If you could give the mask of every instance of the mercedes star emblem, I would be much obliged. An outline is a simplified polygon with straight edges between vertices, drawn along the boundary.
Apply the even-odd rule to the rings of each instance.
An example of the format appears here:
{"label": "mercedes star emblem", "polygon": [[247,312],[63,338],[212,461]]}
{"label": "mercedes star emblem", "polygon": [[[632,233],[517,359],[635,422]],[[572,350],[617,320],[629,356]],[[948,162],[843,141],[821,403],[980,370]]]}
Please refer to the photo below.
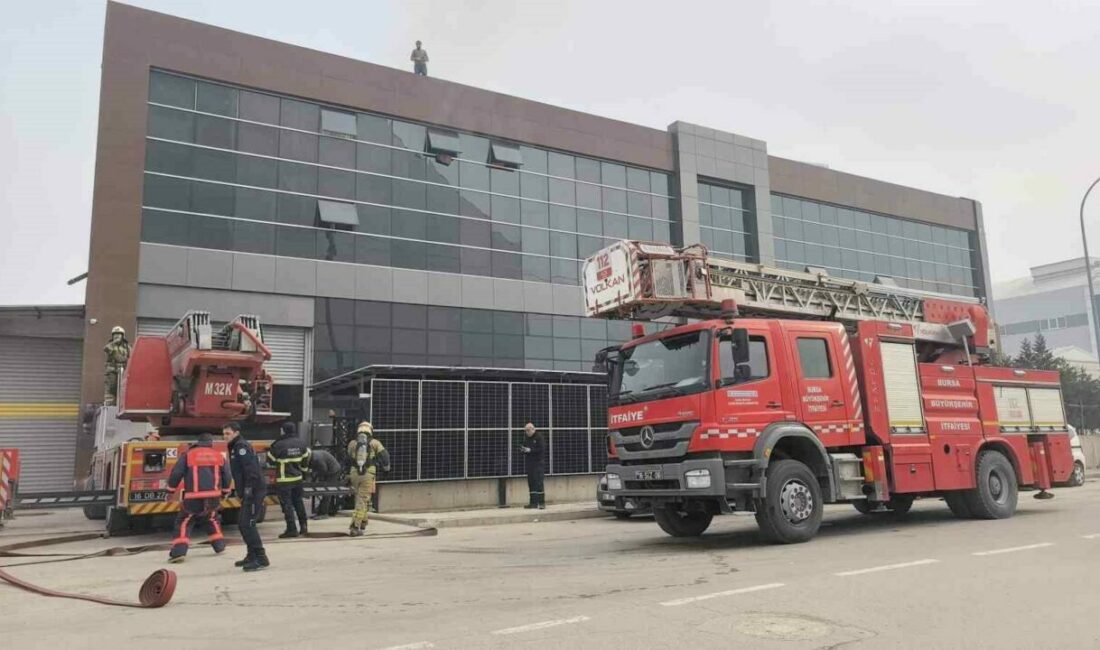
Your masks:
{"label": "mercedes star emblem", "polygon": [[655,439],[655,432],[653,426],[643,426],[640,431],[640,444],[645,449],[649,449],[653,446]]}

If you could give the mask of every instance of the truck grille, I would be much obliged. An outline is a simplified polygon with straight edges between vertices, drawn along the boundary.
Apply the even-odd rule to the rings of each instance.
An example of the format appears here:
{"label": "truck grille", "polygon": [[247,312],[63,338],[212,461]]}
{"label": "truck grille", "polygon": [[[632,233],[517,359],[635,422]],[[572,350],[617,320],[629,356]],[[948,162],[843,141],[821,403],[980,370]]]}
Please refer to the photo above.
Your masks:
{"label": "truck grille", "polygon": [[630,480],[624,481],[624,488],[628,490],[676,490],[680,488],[680,482],[675,479],[667,479],[665,480],[652,480],[644,481]]}
{"label": "truck grille", "polygon": [[689,442],[698,422],[678,422],[653,425],[654,433],[653,444],[647,449],[641,445],[641,427],[630,427],[612,431],[611,436],[619,457],[624,461],[642,460],[660,458],[676,458],[686,454]]}

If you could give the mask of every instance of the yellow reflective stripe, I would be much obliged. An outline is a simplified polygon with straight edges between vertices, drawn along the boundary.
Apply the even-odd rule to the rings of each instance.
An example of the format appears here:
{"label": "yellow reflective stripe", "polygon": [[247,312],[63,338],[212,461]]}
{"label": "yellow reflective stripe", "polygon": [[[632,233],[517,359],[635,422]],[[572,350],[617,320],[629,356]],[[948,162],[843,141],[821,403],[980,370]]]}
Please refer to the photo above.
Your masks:
{"label": "yellow reflective stripe", "polygon": [[78,417],[80,410],[79,403],[52,403],[48,402],[20,403],[7,402],[0,404],[0,418],[59,418]]}

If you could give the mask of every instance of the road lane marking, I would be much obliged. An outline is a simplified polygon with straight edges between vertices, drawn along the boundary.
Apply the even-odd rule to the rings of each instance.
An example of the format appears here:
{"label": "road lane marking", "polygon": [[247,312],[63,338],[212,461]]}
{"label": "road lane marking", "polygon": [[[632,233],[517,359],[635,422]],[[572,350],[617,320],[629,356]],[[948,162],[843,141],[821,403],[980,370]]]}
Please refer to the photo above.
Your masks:
{"label": "road lane marking", "polygon": [[937,563],[940,560],[932,559],[924,559],[916,561],[872,567],[861,569],[835,573],[834,576],[841,577],[853,576],[876,572],[892,570]]}
{"label": "road lane marking", "polygon": [[391,646],[381,650],[413,650],[430,649],[435,647],[433,643],[429,642],[419,642],[396,646]]}
{"label": "road lane marking", "polygon": [[975,552],[971,555],[978,556],[985,556],[1001,554],[1052,546],[1055,544],[1048,542],[1034,544],[986,551]]}
{"label": "road lane marking", "polygon": [[490,634],[499,635],[508,635],[535,631],[557,626],[584,622],[590,620],[588,616],[578,616],[573,618],[552,620],[521,626],[493,631]]}
{"label": "road lane marking", "polygon": [[785,586],[785,583],[771,583],[760,585],[738,589],[719,592],[704,595],[673,600],[659,603],[663,606],[678,606],[714,598],[729,596],[777,588]]}
{"label": "road lane marking", "polygon": [[1092,534],[1084,535],[1083,538],[1088,539],[1093,539],[1100,538],[1100,533],[1094,533],[1096,534]]}

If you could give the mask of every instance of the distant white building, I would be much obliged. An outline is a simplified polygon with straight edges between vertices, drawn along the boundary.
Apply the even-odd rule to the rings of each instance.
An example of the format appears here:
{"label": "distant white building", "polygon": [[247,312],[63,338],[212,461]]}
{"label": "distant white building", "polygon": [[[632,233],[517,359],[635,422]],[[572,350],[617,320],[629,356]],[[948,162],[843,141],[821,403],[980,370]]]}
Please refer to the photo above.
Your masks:
{"label": "distant white building", "polygon": [[1075,346],[1064,346],[1051,349],[1053,355],[1063,359],[1071,365],[1076,367],[1095,378],[1100,376],[1100,360],[1094,355],[1088,351]]}
{"label": "distant white building", "polygon": [[[1017,354],[1024,339],[1034,340],[1037,334],[1043,334],[1051,351],[1076,364],[1086,364],[1090,373],[1100,372],[1093,324],[1088,302],[1088,289],[1083,257],[1030,268],[1030,276],[993,285],[993,309],[999,332],[1002,352],[1009,355]],[[1100,287],[1100,260],[1091,259],[1094,284]]]}

